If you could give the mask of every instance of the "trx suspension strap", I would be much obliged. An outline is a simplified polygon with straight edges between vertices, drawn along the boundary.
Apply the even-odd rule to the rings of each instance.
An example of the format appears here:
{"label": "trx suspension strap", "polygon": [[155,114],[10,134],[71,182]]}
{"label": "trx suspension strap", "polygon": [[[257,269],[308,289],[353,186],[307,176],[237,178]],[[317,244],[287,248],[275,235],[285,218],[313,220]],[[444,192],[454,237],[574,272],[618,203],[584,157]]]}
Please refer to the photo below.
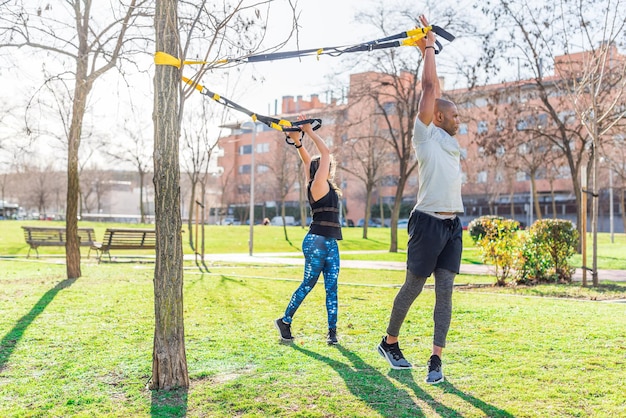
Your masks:
{"label": "trx suspension strap", "polygon": [[202,94],[227,107],[244,113],[250,116],[252,120],[261,122],[273,129],[283,132],[294,132],[301,131],[301,125],[307,124],[311,124],[313,130],[319,129],[322,125],[322,119],[308,119],[299,121],[291,122],[287,120],[274,118],[258,114],[247,109],[228,99],[208,90],[203,86],[186,77],[182,77],[184,82],[192,86]]}
{"label": "trx suspension strap", "polygon": [[[218,65],[236,62],[259,62],[301,57],[314,55],[318,57],[322,55],[328,55],[334,57],[347,53],[369,51],[394,47],[407,46],[416,46],[417,42],[424,37],[429,31],[433,31],[437,36],[451,42],[456,38],[444,29],[435,25],[425,27],[419,27],[393,35],[355,45],[326,47],[292,51],[288,51],[255,55],[230,59],[224,59],[212,62],[204,61],[184,61],[184,64],[209,64]],[[168,54],[158,51],[155,55],[155,63],[163,65],[173,65],[180,68],[180,60]],[[441,43],[437,39],[436,44],[435,53],[440,53],[443,47]]]}
{"label": "trx suspension strap", "polygon": [[[351,46],[335,47],[328,47],[293,51],[289,51],[265,54],[253,55],[243,59],[235,59],[250,62],[256,62],[276,60],[314,55],[318,56],[323,55],[328,55],[334,57],[347,53],[369,51],[394,47],[407,46],[416,46],[418,41],[424,37],[431,30],[439,36],[450,42],[456,37],[437,25],[432,25],[424,28],[419,27],[383,38]],[[438,54],[443,48],[442,44],[437,40],[436,43],[435,53]]]}

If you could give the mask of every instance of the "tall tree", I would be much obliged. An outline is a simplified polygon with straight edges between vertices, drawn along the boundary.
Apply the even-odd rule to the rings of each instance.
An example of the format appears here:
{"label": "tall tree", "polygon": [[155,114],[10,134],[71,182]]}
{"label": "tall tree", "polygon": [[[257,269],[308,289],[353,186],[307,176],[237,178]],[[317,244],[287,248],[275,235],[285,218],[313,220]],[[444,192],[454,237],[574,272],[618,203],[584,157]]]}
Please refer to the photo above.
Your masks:
{"label": "tall tree", "polygon": [[[68,77],[74,84],[71,94],[71,119],[67,136],[67,178],[66,227],[67,231],[66,258],[67,275],[69,279],[81,277],[80,252],[80,241],[78,235],[79,176],[79,149],[81,144],[83,121],[86,111],[88,98],[96,80],[117,65],[121,57],[129,51],[126,47],[128,29],[133,26],[140,26],[138,20],[143,14],[142,7],[149,1],[145,0],[130,0],[126,5],[112,0],[109,8],[95,9],[93,0],[68,0],[43,7],[19,0],[11,3],[5,2],[0,13],[0,48],[26,48],[44,51],[50,56],[58,57],[62,68],[59,72],[59,77]],[[72,63],[75,67],[71,70],[65,63]]]}
{"label": "tall tree", "polygon": [[[587,1],[538,2],[527,0],[516,2],[505,0],[493,0],[480,7],[494,27],[494,35],[485,40],[483,51],[485,60],[492,76],[503,78],[506,71],[518,66],[518,79],[521,71],[528,76],[541,103],[542,112],[548,115],[549,121],[554,127],[554,134],[547,138],[564,155],[568,165],[578,208],[577,223],[580,233],[584,235],[582,218],[582,189],[587,185],[581,185],[579,176],[581,170],[593,156],[594,149],[601,138],[592,121],[603,116],[608,108],[614,105],[616,78],[605,76],[615,68],[604,65],[609,63],[608,51],[614,43],[623,44],[625,37],[626,8],[623,1],[604,1],[590,9]],[[589,57],[605,57],[592,62]],[[550,69],[554,70],[555,77],[547,74]],[[569,115],[564,110],[576,110]],[[585,49],[592,54],[581,54]],[[604,106],[592,108],[603,102]]]}
{"label": "tall tree", "polygon": [[[149,388],[169,390],[178,387],[187,388],[189,384],[184,335],[183,304],[183,268],[180,202],[180,174],[179,155],[181,70],[174,66],[161,65],[155,67],[154,86],[155,91],[153,115],[154,121],[154,168],[156,247],[156,263],[154,276],[155,324],[152,376]],[[178,0],[157,0],[155,12],[156,51],[161,51],[176,57],[181,57],[178,23]]]}
{"label": "tall tree", "polygon": [[361,120],[347,127],[351,137],[340,147],[341,159],[347,163],[341,164],[341,170],[355,177],[362,183],[365,193],[363,201],[366,203],[362,238],[367,239],[368,229],[371,216],[371,203],[374,190],[391,166],[390,151],[382,137],[375,115],[367,115],[366,120]]}
{"label": "tall tree", "polygon": [[[205,190],[211,167],[212,155],[218,144],[217,139],[218,135],[213,135],[209,130],[209,125],[212,119],[214,119],[210,105],[207,101],[203,101],[198,108],[187,112],[183,122],[181,151],[182,155],[182,165],[188,177],[190,185],[190,193],[188,211],[188,230],[191,231],[193,223],[197,198],[197,186],[201,185],[200,200],[202,205],[204,205]],[[189,246],[198,254],[197,244],[194,240],[194,235],[189,233]]]}
{"label": "tall tree", "polygon": [[[156,262],[154,278],[155,318],[152,377],[149,385],[151,389],[162,389],[187,388],[189,384],[184,339],[183,300],[183,285],[182,222],[180,210],[180,176],[179,145],[185,100],[196,91],[196,87],[180,82],[184,73],[186,56],[193,54],[198,54],[205,57],[205,62],[191,79],[198,82],[207,71],[220,66],[227,56],[254,52],[260,48],[259,40],[266,27],[262,22],[269,12],[269,3],[262,1],[250,4],[241,1],[232,3],[226,1],[221,5],[211,6],[207,0],[196,2],[184,2],[176,0],[157,0],[154,19],[156,52],[162,52],[180,61],[177,65],[170,63],[156,66],[154,80],[154,107],[153,111],[154,133],[154,164],[156,251]],[[265,15],[256,7],[267,7]]]}

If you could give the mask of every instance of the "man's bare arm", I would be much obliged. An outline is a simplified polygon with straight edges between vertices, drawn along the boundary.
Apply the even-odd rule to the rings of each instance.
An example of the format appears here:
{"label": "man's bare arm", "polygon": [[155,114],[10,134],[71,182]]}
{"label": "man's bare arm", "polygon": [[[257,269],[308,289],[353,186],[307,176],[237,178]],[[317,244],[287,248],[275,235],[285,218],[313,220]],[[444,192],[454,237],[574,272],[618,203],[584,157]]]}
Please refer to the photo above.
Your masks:
{"label": "man's bare arm", "polygon": [[[430,30],[419,46],[422,52],[423,58],[422,78],[421,82],[422,88],[422,93],[418,109],[418,117],[423,124],[427,125],[432,122],[434,115],[436,99],[441,97],[440,87],[436,69],[435,52],[435,33]],[[427,20],[423,14],[419,19],[425,27],[429,25]]]}

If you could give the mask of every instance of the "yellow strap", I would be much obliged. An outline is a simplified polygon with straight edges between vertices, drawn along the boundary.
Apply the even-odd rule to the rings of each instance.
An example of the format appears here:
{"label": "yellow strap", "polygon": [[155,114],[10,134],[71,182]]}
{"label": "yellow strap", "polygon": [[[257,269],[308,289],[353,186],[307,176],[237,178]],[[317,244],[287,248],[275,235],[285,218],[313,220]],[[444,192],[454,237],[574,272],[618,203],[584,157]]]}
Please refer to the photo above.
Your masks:
{"label": "yellow strap", "polygon": [[420,34],[424,34],[424,35],[431,30],[432,30],[432,26],[428,26],[426,27],[417,27],[413,29],[406,32],[408,37],[412,37],[417,35]]}
{"label": "yellow strap", "polygon": [[188,78],[183,76],[182,79],[184,82],[190,85],[194,86],[194,88],[201,92],[203,91],[204,87],[198,83],[194,82],[194,81]]}
{"label": "yellow strap", "polygon": [[252,114],[251,117],[253,121],[253,122],[257,122],[257,116],[256,114]]}
{"label": "yellow strap", "polygon": [[180,68],[180,59],[177,58],[171,55],[164,52],[157,51],[154,56],[154,63],[157,65],[169,65],[174,66],[178,68]]}
{"label": "yellow strap", "polygon": [[291,127],[292,125],[292,123],[290,121],[281,119],[278,123],[283,126]]}
{"label": "yellow strap", "polygon": [[319,62],[320,56],[323,52],[324,51],[323,48],[321,48],[317,50],[317,54],[316,57]]}
{"label": "yellow strap", "polygon": [[419,40],[425,37],[427,35],[424,33],[407,38],[405,38],[401,43],[402,46],[417,46]]}
{"label": "yellow strap", "polygon": [[[170,65],[175,67],[180,68],[181,64],[179,59],[167,53],[161,51],[157,51],[154,56],[154,61],[156,65]],[[185,65],[202,64],[208,64],[208,61],[190,60],[185,60],[184,63]],[[228,60],[221,60],[217,63],[226,63]]]}
{"label": "yellow strap", "polygon": [[273,122],[271,122],[271,127],[274,129],[281,131],[283,131],[283,130],[282,126],[279,125]]}

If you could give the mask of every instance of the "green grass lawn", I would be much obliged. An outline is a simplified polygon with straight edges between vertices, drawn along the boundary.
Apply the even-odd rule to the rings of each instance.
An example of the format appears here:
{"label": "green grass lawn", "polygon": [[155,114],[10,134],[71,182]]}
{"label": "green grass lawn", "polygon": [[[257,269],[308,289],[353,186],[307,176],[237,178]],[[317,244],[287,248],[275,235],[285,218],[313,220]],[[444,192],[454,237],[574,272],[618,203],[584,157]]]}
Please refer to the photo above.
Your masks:
{"label": "green grass lawn", "polygon": [[[42,257],[27,259],[20,222],[2,221],[0,229],[0,417],[371,417],[611,417],[626,416],[626,330],[624,323],[626,304],[614,301],[626,298],[626,283],[604,283],[598,288],[557,285],[499,288],[484,285],[486,277],[461,275],[456,279],[453,319],[444,359],[447,382],[433,387],[423,383],[432,337],[432,278],[413,306],[402,329],[402,349],[416,367],[410,371],[392,371],[374,349],[385,330],[393,298],[404,279],[404,271],[342,268],[339,281],[339,347],[325,345],[326,318],[322,283],[313,290],[296,315],[293,328],[296,339],[293,345],[280,344],[272,321],[280,316],[302,276],[302,267],[227,263],[210,264],[206,274],[187,261],[184,280],[185,342],[191,385],[188,391],[152,392],[144,388],[150,377],[154,326],[153,263],[98,263],[84,257],[81,279],[66,281],[63,248],[41,248]],[[406,232],[400,232],[400,253],[388,254],[389,229],[371,228],[365,241],[360,228],[345,228],[341,250],[376,250],[380,252],[348,255],[359,259],[404,260]],[[288,242],[281,227],[255,227],[255,252],[298,252],[305,229],[288,227]],[[208,226],[207,252],[248,252],[248,226]],[[602,258],[622,266],[626,243],[621,235],[614,245],[601,235]],[[463,262],[480,262],[468,240]],[[101,236],[108,224],[83,223]]]}
{"label": "green grass lawn", "polygon": [[[362,239],[363,228],[343,228],[344,240],[340,241],[340,251],[381,251],[374,254],[342,254],[342,259],[394,261],[404,261],[407,238],[406,230],[398,229],[398,253],[389,253],[390,228],[368,228],[368,239]],[[294,256],[301,254],[301,242],[308,229],[297,227],[287,227],[286,237],[283,227],[256,225],[254,229],[254,253],[273,252],[294,252]],[[226,226],[206,225],[205,230],[205,253],[248,253],[249,226]],[[0,256],[26,256],[29,247],[24,241],[21,225],[62,226],[64,222],[38,221],[0,221]],[[598,269],[609,269],[626,270],[626,234],[615,234],[615,243],[611,243],[609,234],[601,233],[598,237]],[[472,264],[482,264],[480,254],[468,234],[464,232],[464,247],[462,262]],[[80,227],[93,227],[97,237],[102,238],[107,227],[130,227],[126,224],[79,222]],[[64,248],[55,247],[41,247],[40,255],[64,255]],[[189,242],[189,232],[186,223],[183,227],[183,249],[186,254],[193,254]],[[588,238],[587,265],[591,267],[591,238]],[[578,253],[572,259],[572,264],[579,267],[583,264],[581,257]],[[81,248],[83,255],[87,257],[87,248]],[[130,225],[140,227],[153,227],[153,225]],[[191,232],[195,238],[196,231],[193,226]],[[152,254],[150,250],[143,254]]]}
{"label": "green grass lawn", "polygon": [[468,417],[625,416],[626,407],[623,389],[626,382],[626,332],[624,326],[626,304],[477,292],[463,287],[455,291],[453,321],[443,362],[447,381],[435,387],[423,383],[431,343],[433,290],[428,286],[415,303],[402,330],[402,346],[407,358],[415,364],[413,371],[392,371],[375,350],[388,320],[389,309],[404,274],[400,271],[366,271],[344,268],[340,280],[339,347],[325,345],[326,321],[323,286],[316,286],[294,319],[295,344],[281,345],[271,321],[281,315],[303,272],[298,267],[217,265],[205,274],[188,265],[184,284],[186,350],[191,382],[189,391],[151,392],[144,388],[151,374],[153,326],[153,264],[85,263],[80,280],[65,280],[65,266],[54,258],[36,260],[0,259],[0,416],[5,417],[233,417],[410,417],[423,416]]}

